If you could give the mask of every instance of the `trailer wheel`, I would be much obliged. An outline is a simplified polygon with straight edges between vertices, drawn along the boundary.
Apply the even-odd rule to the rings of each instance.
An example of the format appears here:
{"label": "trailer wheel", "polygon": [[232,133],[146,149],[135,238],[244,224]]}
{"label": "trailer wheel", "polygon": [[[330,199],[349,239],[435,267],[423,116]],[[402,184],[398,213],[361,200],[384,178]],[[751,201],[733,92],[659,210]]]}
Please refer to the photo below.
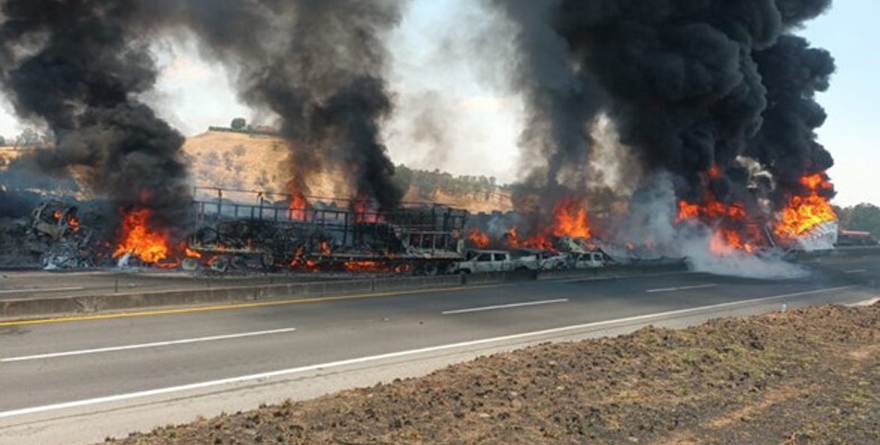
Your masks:
{"label": "trailer wheel", "polygon": [[181,270],[188,272],[194,272],[199,270],[200,266],[200,262],[195,258],[185,258],[181,263]]}
{"label": "trailer wheel", "polygon": [[435,276],[439,274],[439,268],[436,263],[429,262],[425,263],[423,267],[423,271],[426,276]]}
{"label": "trailer wheel", "polygon": [[230,261],[228,257],[223,256],[219,256],[214,258],[210,265],[211,269],[216,272],[225,273],[228,269],[230,265]]}
{"label": "trailer wheel", "polygon": [[274,257],[271,253],[267,253],[263,255],[262,255],[261,259],[263,268],[266,270],[270,270],[274,269],[275,265],[275,261]]}

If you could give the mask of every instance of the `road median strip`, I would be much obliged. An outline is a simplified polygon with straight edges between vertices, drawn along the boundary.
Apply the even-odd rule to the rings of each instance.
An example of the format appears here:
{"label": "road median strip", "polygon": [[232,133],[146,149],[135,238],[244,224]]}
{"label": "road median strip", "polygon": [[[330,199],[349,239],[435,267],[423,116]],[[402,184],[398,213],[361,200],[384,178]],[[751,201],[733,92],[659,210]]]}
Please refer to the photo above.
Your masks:
{"label": "road median strip", "polygon": [[[0,327],[20,326],[34,324],[188,313],[352,299],[476,289],[516,282],[572,278],[572,274],[503,272],[462,276],[457,275],[370,280],[297,283],[171,291],[160,291],[102,295],[0,300],[0,321]],[[670,269],[665,265],[656,267],[643,267],[639,269],[641,274]],[[585,271],[582,276],[593,277],[616,272],[615,268],[605,272]],[[155,308],[171,308],[160,310],[150,310]],[[641,276],[635,273],[629,277]]]}

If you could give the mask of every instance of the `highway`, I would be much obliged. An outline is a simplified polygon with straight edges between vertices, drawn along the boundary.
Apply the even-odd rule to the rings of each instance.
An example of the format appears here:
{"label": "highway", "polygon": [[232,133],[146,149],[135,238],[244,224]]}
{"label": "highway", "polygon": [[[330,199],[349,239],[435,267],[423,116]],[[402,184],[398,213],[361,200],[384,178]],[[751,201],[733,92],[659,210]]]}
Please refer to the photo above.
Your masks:
{"label": "highway", "polygon": [[[880,256],[856,258],[825,258],[812,262],[809,278],[765,281],[680,272],[607,280],[573,279],[328,298],[244,308],[201,308],[197,311],[121,314],[105,319],[53,320],[41,322],[0,322],[0,443],[83,443],[170,421],[184,422],[199,414],[212,415],[222,410],[254,408],[258,402],[317,396],[331,390],[369,384],[399,376],[420,375],[444,364],[495,350],[495,344],[518,345],[625,332],[647,324],[694,324],[713,317],[765,312],[821,303],[852,303],[877,297],[876,277],[880,277]],[[72,433],[84,421],[96,421],[99,415],[108,430]],[[402,359],[419,364],[416,371],[400,366],[373,372],[372,367]],[[239,390],[247,387],[247,396],[227,396],[217,403],[217,394]],[[452,357],[459,350],[477,351],[473,355]],[[342,374],[342,368],[357,367],[356,372]]]}

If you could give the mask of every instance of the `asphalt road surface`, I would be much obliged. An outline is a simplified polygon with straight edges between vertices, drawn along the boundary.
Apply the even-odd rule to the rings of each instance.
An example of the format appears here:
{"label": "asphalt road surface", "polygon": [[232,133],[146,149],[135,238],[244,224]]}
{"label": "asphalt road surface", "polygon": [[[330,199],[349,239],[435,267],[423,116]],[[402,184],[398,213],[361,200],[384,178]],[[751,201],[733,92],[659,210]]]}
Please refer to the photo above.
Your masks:
{"label": "asphalt road surface", "polygon": [[[747,305],[761,305],[762,311],[825,303],[853,303],[880,295],[875,279],[880,276],[880,257],[828,258],[813,262],[810,277],[793,280],[756,280],[680,272],[609,280],[572,279],[360,296],[244,308],[218,308],[189,313],[140,313],[99,320],[0,323],[0,443],[23,443],[35,416],[49,416],[75,408],[77,417],[99,413],[112,403],[160,395],[186,401],[186,391],[257,382],[302,371],[321,371],[337,367],[419,354],[438,354],[499,339],[511,340],[537,334],[552,340],[571,330],[617,324],[633,325],[705,312],[705,318],[734,314],[733,309]],[[49,427],[32,426],[45,434]],[[56,436],[70,438],[60,429]],[[309,383],[290,381],[287,386]],[[97,439],[106,434],[97,430]]]}

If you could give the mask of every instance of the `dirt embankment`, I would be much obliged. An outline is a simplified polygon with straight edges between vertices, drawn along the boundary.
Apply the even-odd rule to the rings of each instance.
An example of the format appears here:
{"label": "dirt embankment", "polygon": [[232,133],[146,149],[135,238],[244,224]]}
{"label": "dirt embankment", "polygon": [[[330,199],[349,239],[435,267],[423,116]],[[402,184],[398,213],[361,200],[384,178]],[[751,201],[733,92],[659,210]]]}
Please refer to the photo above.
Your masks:
{"label": "dirt embankment", "polygon": [[648,328],[626,337],[566,344],[546,345],[457,365],[421,378],[341,393],[311,401],[267,407],[112,441],[115,445],[270,444],[666,444],[674,445],[719,444],[880,444],[880,304],[866,308],[824,307],[754,318],[718,320],[683,332]]}

